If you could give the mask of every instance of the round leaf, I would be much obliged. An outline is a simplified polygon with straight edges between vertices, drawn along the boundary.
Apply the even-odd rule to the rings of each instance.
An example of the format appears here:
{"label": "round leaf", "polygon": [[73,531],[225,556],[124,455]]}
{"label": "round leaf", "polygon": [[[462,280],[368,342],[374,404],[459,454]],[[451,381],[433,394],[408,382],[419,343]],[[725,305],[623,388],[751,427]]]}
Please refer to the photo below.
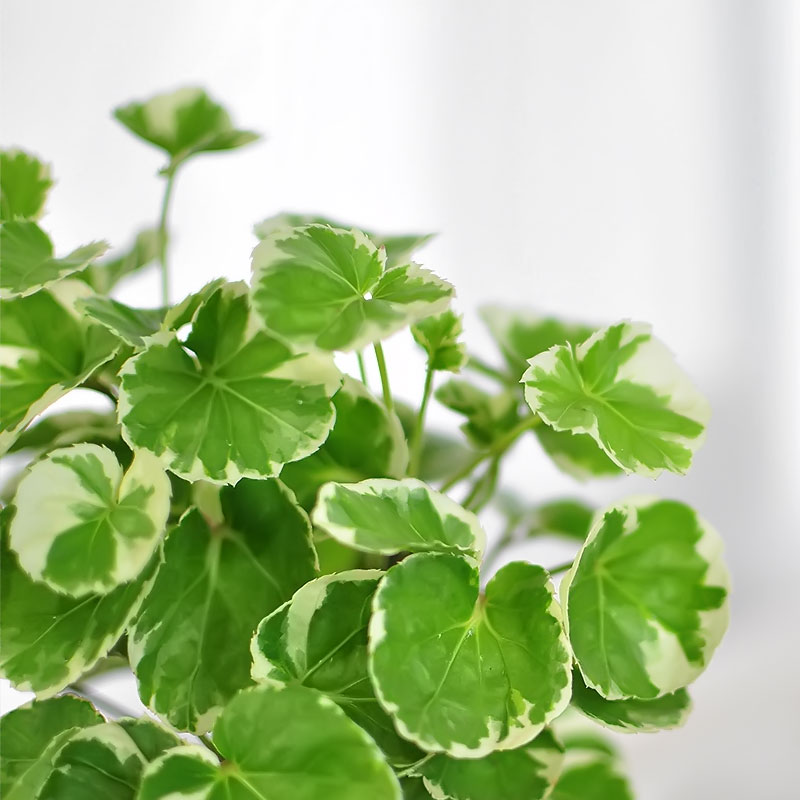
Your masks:
{"label": "round leaf", "polygon": [[139,450],[125,476],[113,452],[104,447],[92,444],[79,444],[56,450],[32,466],[20,483],[15,497],[16,513],[10,527],[10,545],[18,554],[20,564],[36,581],[43,581],[56,590],[76,596],[92,593],[104,593],[136,577],[151,559],[165,528],[170,507],[170,483],[158,460],[147,452]]}
{"label": "round leaf", "polygon": [[656,477],[664,469],[680,473],[687,472],[694,453],[700,445],[709,415],[708,404],[677,365],[666,347],[652,336],[649,326],[641,323],[623,322],[599,331],[578,346],[558,345],[532,359],[523,379],[526,399],[533,411],[555,430],[590,435],[616,464],[626,471]]}
{"label": "round leaf", "polygon": [[386,254],[362,233],[356,230],[348,231],[321,225],[309,225],[288,230],[280,229],[270,234],[255,248],[252,258],[253,277],[252,287],[254,306],[269,329],[293,341],[325,350],[356,350],[386,337],[410,323],[445,309],[453,293],[451,285],[413,263],[385,270]]}
{"label": "round leaf", "polygon": [[722,557],[722,543],[719,535],[690,508],[680,502],[639,498],[616,504],[597,517],[583,547],[560,588],[571,645],[586,684],[611,701],[629,697],[648,699],[671,693],[689,684],[703,671],[728,625],[727,590],[729,579]]}
{"label": "round leaf", "polygon": [[571,684],[570,657],[559,608],[547,573],[540,567],[518,562],[507,565],[494,576],[480,596],[478,571],[465,557],[443,554],[414,554],[390,570],[375,596],[370,629],[370,670],[378,699],[392,715],[400,733],[429,751],[442,751],[457,758],[480,758],[495,750],[513,749],[533,740],[550,720],[559,715],[568,704]]}
{"label": "round leaf", "polygon": [[284,463],[297,460],[318,449],[335,421],[331,399],[342,377],[328,357],[293,353],[286,345],[257,328],[250,314],[244,284],[229,284],[216,290],[198,311],[187,339],[183,345],[174,334],[166,332],[152,336],[143,352],[127,361],[122,369],[119,414],[125,440],[133,447],[153,451],[174,474],[191,481],[200,479],[217,483],[234,483],[243,477],[265,478],[277,474]]}
{"label": "round leaf", "polygon": [[399,784],[373,741],[331,701],[316,692],[300,687],[279,688],[263,686],[242,691],[226,707],[214,728],[213,742],[227,762],[221,768],[208,751],[198,747],[182,747],[167,753],[148,768],[137,800],[177,800],[182,797],[198,800],[226,797],[240,797],[257,800],[401,800]]}
{"label": "round leaf", "polygon": [[49,190],[53,184],[49,165],[42,162],[32,155],[20,150],[0,150],[0,220],[5,221],[17,218],[36,220],[42,215]]}

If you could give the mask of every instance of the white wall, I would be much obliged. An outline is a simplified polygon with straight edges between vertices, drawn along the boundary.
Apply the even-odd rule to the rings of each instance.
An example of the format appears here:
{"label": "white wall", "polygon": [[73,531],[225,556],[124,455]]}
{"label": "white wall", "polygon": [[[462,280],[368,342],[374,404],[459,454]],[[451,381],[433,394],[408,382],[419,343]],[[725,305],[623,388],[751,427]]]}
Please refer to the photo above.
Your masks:
{"label": "white wall", "polygon": [[[61,250],[101,236],[122,245],[136,226],[154,221],[159,200],[159,155],[132,139],[108,114],[115,104],[185,83],[203,83],[231,109],[237,123],[267,132],[268,142],[233,154],[196,160],[180,178],[174,207],[176,296],[217,275],[247,277],[252,223],[279,210],[314,210],[380,229],[441,231],[422,260],[456,284],[475,350],[492,354],[474,311],[481,302],[500,301],[597,321],[628,317],[651,321],[712,401],[715,413],[706,446],[689,477],[590,485],[579,490],[600,501],[643,489],[689,499],[725,534],[734,579],[732,628],[710,669],[695,686],[695,713],[684,730],[624,740],[640,798],[788,798],[798,737],[796,580],[800,538],[796,514],[800,348],[798,254],[800,102],[800,7],[791,1],[695,0],[635,2],[425,2],[421,0],[251,2],[6,0],[0,13],[0,144],[25,146],[53,162],[58,181],[44,224]],[[535,496],[574,488],[528,444],[518,449],[505,478]],[[416,399],[422,365],[404,336],[391,340],[387,354],[408,399]],[[126,286],[131,303],[152,304],[158,293],[153,274]]]}

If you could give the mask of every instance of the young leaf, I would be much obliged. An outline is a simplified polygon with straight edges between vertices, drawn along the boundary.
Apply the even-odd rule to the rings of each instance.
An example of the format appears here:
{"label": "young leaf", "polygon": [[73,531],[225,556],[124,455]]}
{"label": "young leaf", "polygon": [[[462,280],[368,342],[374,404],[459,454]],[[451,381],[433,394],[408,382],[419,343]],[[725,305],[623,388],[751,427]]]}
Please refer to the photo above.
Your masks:
{"label": "young leaf", "polygon": [[190,509],[166,539],[163,563],[153,587],[129,631],[128,652],[142,701],[180,730],[208,731],[223,705],[241,688],[250,683],[250,656],[248,645],[253,631],[263,616],[291,597],[298,588],[315,576],[315,557],[308,520],[287,489],[275,480],[256,481],[244,480],[234,487],[225,487],[218,496],[223,520],[208,522],[198,509]]}
{"label": "young leaf", "polygon": [[23,151],[14,149],[0,151],[0,221],[7,221],[15,219],[37,220],[42,216],[48,193],[53,184],[49,165],[42,162],[32,155]]}
{"label": "young leaf", "polygon": [[20,565],[35,580],[44,582],[54,589],[77,597],[90,593],[102,594],[136,577],[150,561],[164,531],[170,506],[170,483],[157,458],[144,451],[139,451],[125,475],[113,453],[105,447],[92,444],[78,444],[50,452],[46,458],[33,464],[20,482],[15,498],[16,513],[10,527],[10,545],[18,556]]}
{"label": "young leaf", "polygon": [[485,547],[485,535],[475,515],[464,509],[445,495],[435,491],[417,479],[409,478],[401,480],[372,479],[353,484],[328,483],[320,491],[317,503],[311,515],[314,524],[339,541],[353,548],[367,552],[388,555],[404,551],[461,553],[479,557]]}
{"label": "young leaf", "polygon": [[504,800],[540,800],[549,796],[560,772],[565,749],[546,728],[533,741],[514,750],[497,751],[479,759],[455,759],[443,754],[438,755],[423,764],[419,770],[430,793],[435,798],[451,798],[455,800],[496,800],[500,789]]}
{"label": "young leaf", "polygon": [[92,320],[101,325],[117,337],[125,344],[138,349],[144,347],[146,338],[158,332],[166,312],[162,309],[141,309],[131,307],[109,297],[96,295],[79,300],[79,308]]}
{"label": "young leaf", "polygon": [[641,323],[622,322],[599,331],[578,346],[562,345],[554,347],[530,360],[530,366],[523,376],[526,400],[534,412],[555,430],[589,434],[617,465],[628,471],[655,478],[664,469],[682,474],[688,470],[693,454],[701,444],[709,413],[708,404],[677,365],[664,345],[652,336],[649,326]]}
{"label": "young leaf", "polygon": [[569,702],[571,678],[569,649],[549,577],[543,568],[516,561],[500,570],[487,585],[484,596],[480,596],[478,570],[464,557],[445,554],[413,554],[389,571],[375,597],[369,631],[370,671],[378,700],[392,714],[399,732],[428,751],[443,751],[456,758],[481,758],[496,750],[515,749],[534,739],[548,722],[559,715]]}
{"label": "young leaf", "polygon": [[453,294],[453,286],[413,263],[385,270],[386,255],[360,231],[338,229],[320,225],[277,230],[264,239],[252,253],[252,294],[254,307],[270,330],[302,345],[315,346],[324,350],[357,350],[387,337],[404,326],[445,309]]}
{"label": "young leaf", "polygon": [[259,135],[253,132],[234,128],[226,110],[210,98],[203,89],[193,87],[184,87],[177,90],[156,95],[147,100],[134,102],[114,110],[114,117],[135,135],[168,153],[172,167],[198,153],[234,149],[258,140]]}
{"label": "young leaf", "polygon": [[103,254],[109,246],[104,242],[95,242],[78,248],[62,258],[55,258],[53,251],[53,246],[48,236],[34,221],[13,220],[0,224],[0,298],[23,297],[34,293],[76,272],[83,270],[89,263]]}
{"label": "young leaf", "polygon": [[597,517],[583,547],[560,587],[566,625],[575,657],[587,685],[609,700],[628,698],[652,699],[675,691],[689,684],[703,671],[727,627],[728,613],[726,598],[729,579],[722,557],[722,543],[717,533],[688,507],[680,502],[641,498],[616,504]]}
{"label": "young leaf", "polygon": [[358,227],[377,247],[386,249],[386,266],[390,269],[396,266],[407,264],[415,252],[433,238],[434,234],[403,234],[399,235],[383,234],[329,218],[311,214],[289,213],[282,213],[266,219],[254,226],[254,233],[259,240],[266,239],[276,232],[289,228],[302,227],[313,224],[348,230]]}
{"label": "young leaf", "polygon": [[180,747],[168,753],[148,767],[137,800],[177,800],[182,797],[203,798],[234,797],[253,800],[401,800],[399,783],[372,740],[331,701],[306,688],[261,686],[242,691],[228,704],[214,727],[213,738],[215,746],[226,760],[221,767],[207,749],[194,746]]}
{"label": "young leaf", "polygon": [[62,696],[33,702],[14,710],[0,718],[0,739],[2,743],[3,757],[0,767],[0,796],[7,800],[23,800],[36,797],[52,766],[52,761],[58,750],[71,735],[81,729],[104,722],[103,718],[90,703],[73,695]]}
{"label": "young leaf", "polygon": [[85,284],[77,281],[63,281],[48,291],[42,291],[30,296],[3,302],[0,330],[0,373],[3,389],[0,393],[0,454],[4,453],[28,423],[51,404],[88,378],[98,367],[111,359],[118,348],[118,341],[100,326],[85,324],[76,308],[77,299],[92,292]]}
{"label": "young leaf", "polygon": [[[70,798],[100,798],[107,800],[132,800],[136,797],[143,771],[149,760],[158,757],[166,750],[181,745],[180,739],[150,719],[138,719],[100,724],[77,732],[69,739],[54,758],[52,771],[36,800],[63,800]],[[138,744],[144,742],[149,754],[144,753]]]}
{"label": "young leaf", "polygon": [[280,474],[281,480],[294,491],[300,504],[308,510],[313,506],[320,486],[329,481],[357,481],[371,477],[401,477],[405,472],[408,461],[408,449],[402,427],[395,414],[387,410],[384,404],[376,399],[361,382],[345,376],[342,386],[333,399],[336,414],[334,426],[326,440],[316,452],[299,461],[285,465]]}
{"label": "young leaf", "polygon": [[290,602],[282,606],[261,622],[251,643],[253,661],[252,676],[256,681],[277,684],[296,683],[315,689],[327,695],[339,705],[351,719],[367,731],[395,767],[408,766],[422,758],[424,753],[397,734],[391,719],[376,700],[367,671],[367,631],[373,594],[383,573],[377,570],[353,570],[322,577],[308,583],[297,591]]}
{"label": "young leaf", "polygon": [[685,688],[657,698],[644,700],[635,698],[616,700],[607,700],[584,684],[579,673],[573,675],[573,689],[572,704],[588,717],[609,729],[624,733],[650,732],[680,727],[686,722],[691,709],[691,700]]}
{"label": "young leaf", "polygon": [[108,295],[120,280],[156,262],[160,253],[160,234],[157,228],[146,228],[137,233],[131,246],[123,250],[121,254],[105,260],[92,262],[78,277],[85,281],[100,295]]}
{"label": "young leaf", "polygon": [[580,481],[585,481],[591,478],[616,476],[622,474],[623,470],[602,450],[590,435],[556,430],[545,425],[540,425],[535,429],[535,433],[543,449],[561,471]]}
{"label": "young leaf", "polygon": [[297,460],[317,450],[335,421],[331,399],[342,379],[329,357],[293,353],[284,343],[257,328],[250,313],[245,284],[229,284],[215,290],[195,316],[190,334],[183,345],[173,333],[164,332],[150,338],[144,351],[130,359],[122,369],[119,414],[125,440],[133,447],[146,449],[159,456],[167,468],[187,481],[204,480],[216,483],[234,483],[243,477],[263,478],[276,475],[284,463]]}
{"label": "young leaf", "polygon": [[122,585],[105,595],[91,595],[77,599],[55,592],[44,584],[35,582],[19,567],[15,554],[9,549],[6,530],[14,508],[9,506],[0,513],[0,526],[2,530],[2,557],[0,563],[0,676],[7,678],[20,691],[35,691],[41,698],[52,696],[90,669],[114,645],[137,610],[155,572],[158,561],[157,555],[136,580]]}
{"label": "young leaf", "polygon": [[459,339],[463,331],[461,316],[448,309],[440,314],[426,318],[412,326],[411,331],[414,339],[426,352],[429,366],[432,370],[459,372],[467,360],[465,346]]}
{"label": "young leaf", "polygon": [[634,796],[626,780],[620,775],[612,764],[605,760],[596,760],[586,763],[579,763],[569,767],[564,771],[550,796],[550,800],[634,800]]}

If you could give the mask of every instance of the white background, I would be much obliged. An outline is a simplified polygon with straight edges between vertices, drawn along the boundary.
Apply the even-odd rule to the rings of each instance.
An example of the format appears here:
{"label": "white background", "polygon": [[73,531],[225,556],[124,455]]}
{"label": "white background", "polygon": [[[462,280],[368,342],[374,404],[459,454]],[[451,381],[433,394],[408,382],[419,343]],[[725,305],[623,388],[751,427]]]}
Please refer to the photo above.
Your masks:
{"label": "white background", "polygon": [[[800,4],[775,0],[548,2],[443,2],[415,0],[252,2],[5,0],[2,10],[0,144],[24,146],[52,162],[58,179],[44,223],[60,252],[98,237],[123,246],[138,226],[154,222],[160,201],[159,154],[133,139],[109,117],[112,106],[178,85],[200,83],[229,107],[237,124],[265,132],[267,141],[234,154],[204,157],[193,162],[178,179],[173,215],[176,298],[218,275],[247,278],[252,223],[281,210],[316,211],[379,230],[440,232],[420,260],[456,284],[472,348],[488,358],[493,353],[475,312],[481,302],[503,302],[602,323],[624,317],[650,321],[711,401],[715,412],[706,445],[689,477],[574,485],[546,462],[531,440],[517,448],[504,478],[535,500],[552,492],[577,492],[600,502],[643,490],[690,500],[725,535],[734,582],[731,632],[693,691],[695,710],[685,729],[656,736],[622,737],[637,796],[649,800],[684,798],[787,798],[795,795],[800,702],[797,685],[800,529],[797,522],[800,373],[798,214],[800,210]],[[422,362],[403,334],[390,341],[386,351],[399,395],[417,401]],[[132,303],[156,304],[158,279],[152,274],[127,283],[122,294]],[[2,697],[6,709],[21,699],[7,688]],[[522,549],[513,555],[546,559],[550,554]],[[447,414],[434,410],[434,421],[454,426]]]}

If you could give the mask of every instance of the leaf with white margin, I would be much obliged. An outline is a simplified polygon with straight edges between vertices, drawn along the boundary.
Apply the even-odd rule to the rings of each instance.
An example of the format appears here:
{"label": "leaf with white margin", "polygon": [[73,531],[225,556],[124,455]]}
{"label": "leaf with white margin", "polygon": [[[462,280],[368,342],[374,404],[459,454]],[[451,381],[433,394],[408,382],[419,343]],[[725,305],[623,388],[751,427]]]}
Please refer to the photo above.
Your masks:
{"label": "leaf with white margin", "polygon": [[16,149],[0,150],[0,220],[5,221],[17,218],[35,220],[41,217],[49,191],[53,184],[50,166],[29,153]]}
{"label": "leaf with white margin", "polygon": [[369,668],[378,700],[394,718],[399,733],[429,751],[445,752],[456,758],[481,758],[496,750],[515,749],[533,740],[549,722],[567,708],[571,685],[571,658],[552,584],[544,568],[516,561],[504,567],[492,578],[481,596],[478,569],[465,557],[446,554],[417,554],[407,558],[389,571],[376,592],[369,632]]}
{"label": "leaf with white margin", "polygon": [[586,763],[579,763],[569,767],[563,772],[550,796],[550,800],[634,800],[634,796],[626,780],[617,770],[613,764],[606,760],[597,760]]}
{"label": "leaf with white margin", "polygon": [[113,336],[99,326],[86,323],[75,306],[78,298],[90,295],[92,290],[80,281],[67,280],[28,297],[4,301],[0,307],[3,322],[0,326],[0,377],[3,389],[0,393],[0,454],[4,453],[24,428],[39,414],[54,402],[87,379],[95,370],[114,356],[119,344]]}
{"label": "leaf with white margin", "polygon": [[384,573],[378,570],[352,570],[312,580],[297,591],[290,601],[261,621],[251,643],[253,661],[252,676],[257,682],[303,685],[326,694],[374,739],[394,767],[409,766],[422,758],[424,753],[398,735],[391,719],[376,700],[367,671],[367,630],[371,609],[371,601],[378,583]]}
{"label": "leaf with white margin", "polygon": [[631,697],[649,699],[674,692],[692,682],[705,668],[728,625],[727,591],[730,579],[722,556],[722,542],[717,532],[684,503],[648,498],[634,498],[614,504],[597,516],[585,543],[560,587],[568,636],[586,685],[611,701]]}
{"label": "leaf with white margin", "polygon": [[9,531],[11,548],[17,553],[20,565],[34,580],[43,582],[54,589],[77,597],[90,593],[102,594],[137,577],[151,559],[165,529],[170,507],[170,483],[158,460],[147,451],[138,451],[125,475],[115,455],[105,447],[93,444],[77,444],[67,448],[58,449],[32,465],[19,484],[14,501],[16,512]]}
{"label": "leaf with white margin", "polygon": [[615,700],[607,700],[584,684],[579,673],[573,675],[573,689],[572,704],[588,717],[609,729],[624,733],[652,732],[680,727],[685,723],[691,710],[691,700],[686,689],[679,689],[673,693],[646,700],[634,698]]}
{"label": "leaf with white margin", "polygon": [[627,471],[656,478],[664,469],[680,473],[687,472],[694,452],[701,446],[710,412],[707,401],[700,395],[664,345],[652,335],[650,326],[642,323],[622,322],[596,332],[580,345],[559,345],[532,358],[522,380],[525,385],[525,397],[532,410],[556,430],[590,435],[617,465]]}
{"label": "leaf with white margin", "polygon": [[465,345],[459,339],[463,332],[462,317],[449,309],[440,314],[425,318],[411,327],[413,339],[426,351],[429,368],[438,371],[459,372],[467,360]]}
{"label": "leaf with white margin", "polygon": [[260,241],[267,238],[277,231],[314,224],[349,230],[355,227],[362,231],[376,246],[385,248],[387,268],[407,264],[414,252],[429,242],[436,234],[384,234],[322,216],[311,214],[285,212],[263,220],[254,226],[253,232]]}
{"label": "leaf with white margin", "polygon": [[81,729],[104,722],[103,718],[89,702],[74,695],[69,694],[44,700],[35,700],[0,717],[0,740],[2,744],[3,757],[0,766],[0,796],[7,800],[24,800],[35,797],[50,772],[53,758],[66,740],[74,733]]}
{"label": "leaf with white margin", "polygon": [[312,523],[343,544],[365,552],[390,555],[405,551],[459,553],[479,557],[485,547],[485,535],[476,516],[445,495],[432,489],[417,479],[407,478],[402,480],[372,479],[350,484],[328,483],[319,492],[317,503],[311,514]]}
{"label": "leaf with white margin", "polygon": [[76,733],[62,747],[54,759],[51,773],[37,796],[37,800],[66,800],[70,798],[102,798],[106,800],[135,800],[143,772],[148,763],[165,752],[180,745],[181,739],[152,720],[143,719],[125,719],[93,726]]}
{"label": "leaf with white margin", "polygon": [[2,557],[0,561],[0,677],[6,677],[19,691],[35,691],[40,698],[52,696],[86,672],[115,644],[138,609],[154,575],[160,557],[156,556],[136,580],[122,585],[105,595],[90,595],[77,599],[55,592],[44,584],[35,582],[19,567],[16,556],[8,547],[6,529],[14,507],[9,507],[0,512],[0,525],[2,529]]}
{"label": "leaf with white margin", "polygon": [[453,286],[413,263],[386,269],[386,255],[364,234],[354,229],[349,231],[320,225],[309,226],[274,231],[255,248],[252,255],[252,295],[254,307],[268,329],[292,341],[326,350],[357,350],[387,337],[410,323],[445,310],[453,294]]}
{"label": "leaf with white margin", "polygon": [[46,453],[56,448],[84,442],[96,444],[119,441],[119,427],[113,414],[84,410],[75,410],[47,415],[24,431],[8,449],[9,453],[31,450],[37,453]]}
{"label": "leaf with white margin", "polygon": [[290,598],[299,587],[315,577],[316,560],[307,515],[295,504],[293,496],[278,480],[244,481],[220,491],[218,500],[222,519],[208,521],[198,509],[190,509],[165,540],[163,562],[153,587],[129,630],[128,651],[142,701],[180,730],[208,731],[220,710],[237,691],[251,683],[249,641],[258,622],[268,613]]}
{"label": "leaf with white margin", "polygon": [[120,280],[157,262],[160,252],[161,233],[157,228],[147,228],[139,231],[134,238],[133,243],[126,248],[119,254],[109,258],[93,262],[81,273],[77,277],[85,281],[100,295],[108,295]]}
{"label": "leaf with white margin", "polygon": [[456,759],[441,754],[426,762],[419,769],[419,774],[423,776],[426,787],[435,800],[497,800],[498,791],[502,791],[503,800],[541,800],[549,795],[558,778],[563,760],[564,748],[549,730],[545,729],[531,742],[513,750],[496,751],[480,759]]}
{"label": "leaf with white margin", "polygon": [[329,699],[307,688],[259,686],[242,691],[229,703],[214,726],[213,743],[226,761],[222,767],[209,751],[196,746],[180,747],[166,754],[147,768],[137,800],[214,800],[225,797],[255,800],[401,800],[399,784],[374,742]]}
{"label": "leaf with white margin", "polygon": [[327,436],[335,419],[331,399],[342,379],[329,356],[293,353],[285,344],[259,328],[249,308],[246,284],[236,283],[217,288],[196,313],[188,339],[182,343],[174,333],[162,332],[148,339],[145,350],[127,361],[120,372],[121,385],[118,409],[124,438],[132,448],[146,449],[158,456],[167,468],[183,479],[235,484],[241,477],[264,478],[276,475],[285,462],[297,460],[317,450]]}
{"label": "leaf with white margin", "polygon": [[13,220],[0,224],[0,298],[23,297],[34,293],[76,272],[83,270],[89,263],[103,254],[108,248],[107,242],[96,242],[80,247],[60,258],[55,258],[52,243],[47,235],[34,221]]}
{"label": "leaf with white margin", "polygon": [[361,382],[345,375],[342,386],[333,398],[336,415],[334,426],[326,440],[316,452],[299,461],[285,465],[280,474],[280,479],[294,491],[300,504],[307,509],[313,507],[319,487],[329,481],[357,481],[372,477],[400,477],[405,473],[408,462],[408,448],[403,430],[396,415],[386,409],[385,405],[373,396]]}
{"label": "leaf with white margin", "polygon": [[158,94],[144,101],[136,101],[114,109],[114,117],[135,135],[163,150],[169,155],[172,167],[198,153],[234,149],[258,140],[260,136],[253,132],[234,128],[227,111],[209,97],[203,89],[196,87],[183,87],[173,91]]}

